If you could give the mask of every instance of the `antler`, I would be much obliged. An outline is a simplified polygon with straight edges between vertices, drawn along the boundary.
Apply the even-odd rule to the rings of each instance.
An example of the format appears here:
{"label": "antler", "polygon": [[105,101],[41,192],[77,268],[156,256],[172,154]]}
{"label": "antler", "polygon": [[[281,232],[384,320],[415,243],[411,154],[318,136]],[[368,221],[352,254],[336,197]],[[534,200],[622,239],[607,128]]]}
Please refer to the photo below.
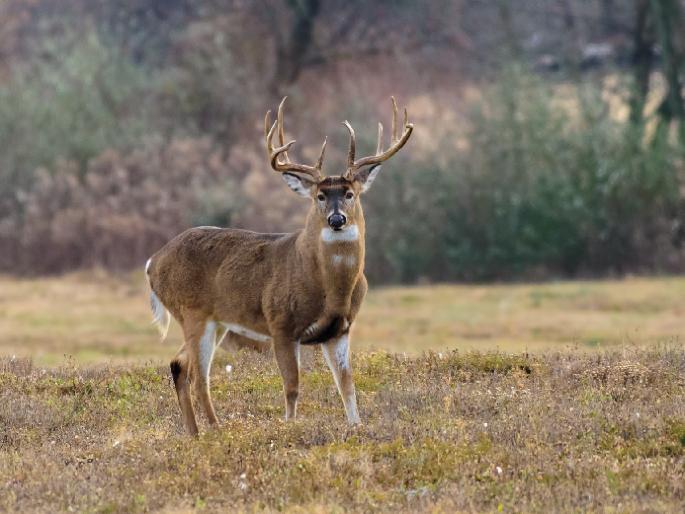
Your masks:
{"label": "antler", "polygon": [[400,150],[408,140],[413,130],[413,124],[408,122],[408,116],[406,108],[404,110],[404,120],[403,124],[404,130],[401,136],[397,132],[397,115],[398,111],[395,98],[391,97],[393,109],[391,145],[387,150],[382,151],[383,145],[382,141],[383,135],[383,127],[381,123],[378,124],[378,136],[376,154],[355,160],[356,144],[355,133],[348,121],[343,122],[350,134],[350,141],[348,155],[347,171],[344,178],[351,179],[359,168],[369,165],[379,164],[387,160]]}
{"label": "antler", "polygon": [[[321,172],[327,141],[325,137],[317,163],[313,166],[291,162],[288,156],[287,152],[295,142],[295,140],[285,143],[284,133],[283,112],[283,107],[287,97],[284,97],[279,105],[276,121],[272,125],[270,118],[271,111],[267,111],[265,118],[265,135],[267,150],[271,167],[276,171],[281,173],[288,172],[304,173],[319,181],[323,177]],[[274,132],[278,131],[279,146],[274,148],[272,143]],[[283,156],[283,162],[279,159]]]}

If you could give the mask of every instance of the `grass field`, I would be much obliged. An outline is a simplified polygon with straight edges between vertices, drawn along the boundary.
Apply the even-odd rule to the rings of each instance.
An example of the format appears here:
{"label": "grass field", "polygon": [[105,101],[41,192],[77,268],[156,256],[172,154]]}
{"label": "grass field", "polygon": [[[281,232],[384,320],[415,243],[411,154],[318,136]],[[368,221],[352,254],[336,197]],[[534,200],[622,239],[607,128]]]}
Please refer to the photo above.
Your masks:
{"label": "grass field", "polygon": [[177,330],[162,344],[152,328],[140,275],[120,277],[86,274],[33,281],[0,279],[0,511],[31,512],[255,511],[326,512],[360,511],[417,512],[550,512],[555,511],[682,512],[685,507],[685,350],[679,339],[685,328],[682,303],[685,279],[675,278],[528,285],[454,286],[380,289],[370,293],[355,334],[353,362],[363,426],[348,428],[332,379],[316,349],[304,351],[299,420],[284,423],[280,377],[270,354],[219,352],[212,374],[212,392],[222,426],[215,431],[203,426],[197,440],[184,436],[167,365],[180,339]]}
{"label": "grass field", "polygon": [[[495,350],[519,352],[548,350],[609,348],[627,344],[638,345],[679,341],[685,330],[685,278],[639,279],[614,281],[549,283],[530,285],[444,286],[375,289],[369,293],[354,331],[354,349],[405,352],[415,356],[428,349]],[[49,279],[32,280],[0,279],[0,354],[30,356],[39,364],[59,364],[67,354],[80,362],[115,362],[171,358],[180,343],[180,332],[174,322],[169,340],[161,344],[152,324],[145,283],[141,273],[116,277],[89,273]]]}
{"label": "grass field", "polygon": [[284,510],[294,512],[386,511],[390,512],[537,511],[682,512],[685,501],[685,351],[665,348],[586,355],[567,353],[534,357],[452,352],[407,358],[384,353],[363,353],[354,358],[363,426],[348,429],[335,388],[318,354],[305,354],[300,420],[283,423],[280,379],[268,355],[241,352],[231,360],[235,369],[230,375],[223,371],[227,356],[221,355],[212,379],[216,407],[223,424],[217,431],[204,429],[196,441],[183,435],[166,365],[64,367],[45,370],[20,359],[0,361],[0,511],[72,511],[95,512]]}

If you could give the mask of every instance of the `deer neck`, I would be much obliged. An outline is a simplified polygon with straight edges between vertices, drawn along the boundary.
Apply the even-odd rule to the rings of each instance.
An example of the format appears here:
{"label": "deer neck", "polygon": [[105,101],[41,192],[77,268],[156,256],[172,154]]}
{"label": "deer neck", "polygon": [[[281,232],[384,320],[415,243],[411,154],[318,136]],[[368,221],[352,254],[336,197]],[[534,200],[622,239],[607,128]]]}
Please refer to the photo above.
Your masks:
{"label": "deer neck", "polygon": [[336,232],[329,227],[313,207],[308,216],[305,227],[298,239],[298,249],[303,254],[316,266],[326,297],[326,310],[340,312],[349,310],[352,292],[363,272],[365,251],[365,227],[362,209],[358,206],[354,218],[354,222],[347,226],[344,230]]}

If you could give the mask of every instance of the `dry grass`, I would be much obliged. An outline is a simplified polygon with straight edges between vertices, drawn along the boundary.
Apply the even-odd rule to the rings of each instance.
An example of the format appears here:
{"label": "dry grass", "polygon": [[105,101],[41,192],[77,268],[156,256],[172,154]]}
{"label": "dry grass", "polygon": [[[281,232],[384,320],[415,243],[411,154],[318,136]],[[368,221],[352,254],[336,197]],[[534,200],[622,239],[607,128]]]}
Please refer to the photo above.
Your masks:
{"label": "dry grass", "polygon": [[[347,429],[339,399],[318,352],[305,352],[301,419],[290,423],[281,422],[282,404],[280,381],[270,356],[242,352],[233,356],[223,353],[212,377],[218,413],[224,422],[220,430],[204,431],[196,441],[183,436],[167,368],[156,364],[123,367],[67,365],[56,369],[41,369],[22,359],[0,361],[0,511],[78,511],[95,512],[284,510],[294,512],[386,511],[439,512],[470,511],[550,511],[675,512],[685,507],[685,351],[666,348],[585,354],[553,353],[542,356],[447,352],[409,359],[385,353],[362,353],[355,360],[363,427]],[[229,359],[235,370],[229,375],[223,370]]]}
{"label": "dry grass", "polygon": [[[417,355],[426,350],[463,349],[517,351],[533,351],[581,348],[605,348],[623,344],[638,345],[677,341],[685,332],[685,278],[664,278],[593,282],[568,282],[524,285],[404,287],[372,290],[366,300],[354,334],[355,349],[398,351]],[[28,280],[0,278],[0,354],[32,357],[39,364],[59,364],[67,354],[80,362],[133,361],[172,357],[180,340],[179,330],[174,325],[169,342],[161,345],[152,324],[142,274],[115,277],[90,273],[50,279]]]}
{"label": "dry grass", "polygon": [[371,291],[356,331],[354,361],[363,427],[347,428],[340,400],[317,348],[304,350],[300,420],[284,424],[280,376],[270,355],[219,352],[212,374],[212,389],[222,427],[191,440],[183,434],[167,364],[179,340],[161,345],[150,323],[142,277],[77,274],[62,278],[35,280],[0,279],[0,511],[76,511],[95,512],[284,510],[295,512],[388,511],[427,512],[560,511],[671,512],[685,509],[685,351],[676,339],[685,329],[682,303],[685,279],[639,279],[534,285],[452,286],[383,289]]}

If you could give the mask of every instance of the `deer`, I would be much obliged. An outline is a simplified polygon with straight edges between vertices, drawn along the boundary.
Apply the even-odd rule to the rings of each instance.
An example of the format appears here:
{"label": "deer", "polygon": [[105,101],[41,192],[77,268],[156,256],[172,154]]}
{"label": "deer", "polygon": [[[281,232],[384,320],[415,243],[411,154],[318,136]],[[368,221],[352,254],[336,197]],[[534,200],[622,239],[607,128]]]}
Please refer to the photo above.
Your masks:
{"label": "deer", "polygon": [[[319,345],[342,400],[348,423],[355,426],[360,422],[350,360],[350,333],[368,288],[364,270],[365,246],[365,221],[360,196],[369,189],[385,162],[398,152],[408,141],[414,126],[409,122],[406,107],[400,133],[397,104],[392,96],[392,130],[389,147],[383,151],[383,125],[379,122],[376,153],[357,160],[355,132],[348,121],[342,122],[350,134],[346,168],[339,175],[325,176],[322,171],[327,139],[323,143],[315,165],[292,162],[288,154],[295,141],[285,142],[284,113],[285,97],[280,103],[275,121],[271,124],[271,110],[265,114],[264,131],[268,160],[272,169],[280,174],[288,187],[311,203],[303,228],[291,233],[259,233],[235,228],[195,227],[182,232],[150,257],[145,267],[154,322],[165,340],[172,316],[182,328],[183,344],[169,365],[185,429],[192,436],[198,435],[198,429],[193,402],[193,393],[201,405],[211,428],[219,423],[210,394],[210,371],[215,351],[229,333],[271,347],[282,378],[285,401],[285,421],[296,418],[299,387],[300,345]],[[272,142],[277,133],[277,146]]]}

